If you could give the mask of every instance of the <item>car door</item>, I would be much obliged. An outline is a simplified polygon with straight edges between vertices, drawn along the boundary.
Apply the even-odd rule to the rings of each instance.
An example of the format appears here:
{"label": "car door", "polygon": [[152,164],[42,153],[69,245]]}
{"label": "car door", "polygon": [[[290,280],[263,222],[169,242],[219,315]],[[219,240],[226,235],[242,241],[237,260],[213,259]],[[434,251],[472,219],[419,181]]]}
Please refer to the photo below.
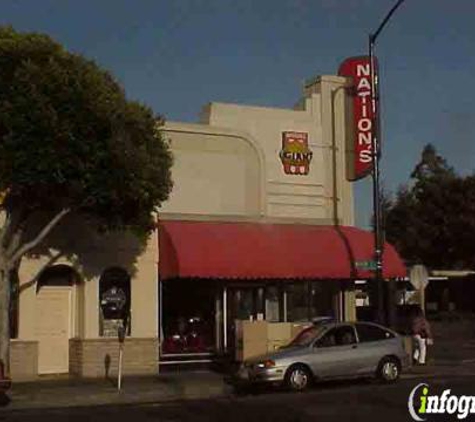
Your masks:
{"label": "car door", "polygon": [[320,378],[333,378],[349,376],[354,373],[357,356],[357,343],[355,331],[353,326],[344,324],[332,328],[324,334],[321,338],[317,340],[313,346],[311,360],[310,364],[315,375]]}
{"label": "car door", "polygon": [[380,326],[368,323],[355,323],[359,343],[358,344],[357,365],[359,374],[371,374],[375,372],[380,361],[390,351],[391,341],[395,338],[394,334]]}

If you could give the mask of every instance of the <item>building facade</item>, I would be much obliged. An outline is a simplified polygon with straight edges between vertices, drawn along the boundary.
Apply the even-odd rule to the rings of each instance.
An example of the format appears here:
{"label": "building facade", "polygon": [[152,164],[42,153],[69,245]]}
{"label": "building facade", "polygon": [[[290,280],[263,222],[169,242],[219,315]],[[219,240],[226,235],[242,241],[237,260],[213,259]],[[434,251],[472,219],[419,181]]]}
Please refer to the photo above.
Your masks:
{"label": "building facade", "polygon": [[[355,266],[356,260],[370,260],[372,256],[372,235],[355,228],[352,186],[346,179],[345,120],[345,78],[322,75],[306,85],[301,99],[293,109],[284,109],[213,103],[204,107],[198,124],[169,122],[162,129],[174,155],[172,174],[175,188],[157,217],[157,228],[145,243],[126,233],[99,235],[83,220],[74,216],[57,227],[46,245],[24,260],[20,268],[16,325],[12,342],[11,371],[14,379],[35,377],[39,374],[64,373],[89,377],[112,375],[117,372],[118,343],[116,333],[120,322],[114,309],[130,305],[130,316],[126,332],[124,362],[126,374],[156,373],[160,363],[207,360],[231,353],[235,347],[236,320],[302,321],[327,314],[342,320],[355,318],[353,278],[365,276]],[[385,276],[401,276],[402,264],[392,248],[387,246]]]}

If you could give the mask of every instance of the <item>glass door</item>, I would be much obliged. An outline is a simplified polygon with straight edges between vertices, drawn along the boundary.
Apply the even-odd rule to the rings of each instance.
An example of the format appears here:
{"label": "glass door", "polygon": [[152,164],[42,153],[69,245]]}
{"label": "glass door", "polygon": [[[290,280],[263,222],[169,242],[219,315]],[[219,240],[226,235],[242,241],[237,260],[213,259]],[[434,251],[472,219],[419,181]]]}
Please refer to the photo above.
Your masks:
{"label": "glass door", "polygon": [[264,288],[261,286],[254,286],[250,287],[246,286],[240,287],[227,287],[227,317],[226,326],[228,351],[233,352],[236,347],[236,320],[256,320],[261,314],[263,319],[265,317],[264,300]]}

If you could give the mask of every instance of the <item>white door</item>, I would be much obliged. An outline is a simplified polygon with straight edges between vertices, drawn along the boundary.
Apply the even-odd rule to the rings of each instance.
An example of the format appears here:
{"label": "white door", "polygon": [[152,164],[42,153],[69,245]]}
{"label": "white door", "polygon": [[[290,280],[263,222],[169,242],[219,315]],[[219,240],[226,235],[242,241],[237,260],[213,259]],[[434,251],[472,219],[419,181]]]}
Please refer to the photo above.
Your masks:
{"label": "white door", "polygon": [[42,286],[37,295],[36,332],[39,345],[38,370],[39,374],[65,373],[69,372],[69,340],[71,287]]}

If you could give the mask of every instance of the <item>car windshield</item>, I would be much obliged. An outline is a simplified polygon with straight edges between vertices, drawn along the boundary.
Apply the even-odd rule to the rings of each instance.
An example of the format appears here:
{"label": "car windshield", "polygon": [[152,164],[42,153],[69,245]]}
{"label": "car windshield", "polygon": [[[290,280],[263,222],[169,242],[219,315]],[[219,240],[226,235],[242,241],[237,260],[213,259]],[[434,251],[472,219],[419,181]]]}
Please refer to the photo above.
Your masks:
{"label": "car windshield", "polygon": [[303,347],[308,346],[316,339],[320,337],[325,330],[326,330],[324,326],[314,326],[306,329],[301,332],[289,343],[287,347]]}

